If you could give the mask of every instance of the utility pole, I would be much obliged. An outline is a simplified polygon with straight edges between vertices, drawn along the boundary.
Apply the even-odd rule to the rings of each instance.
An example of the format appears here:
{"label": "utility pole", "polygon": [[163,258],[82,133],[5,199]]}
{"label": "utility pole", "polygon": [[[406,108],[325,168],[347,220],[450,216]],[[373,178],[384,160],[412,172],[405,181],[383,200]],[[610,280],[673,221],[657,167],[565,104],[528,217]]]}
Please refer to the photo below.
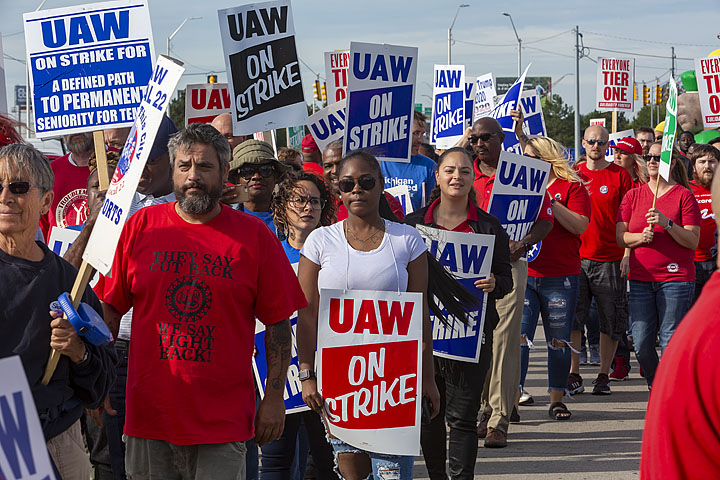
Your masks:
{"label": "utility pole", "polygon": [[675,46],[671,47],[671,78],[675,79],[675,57],[676,59],[674,47]]}
{"label": "utility pole", "polygon": [[575,161],[579,160],[580,150],[580,112],[579,114],[580,106],[580,82],[579,65],[581,52],[580,47],[580,37],[579,28],[576,24],[575,31],[576,40],[575,49],[575,78],[576,82],[575,89],[575,101],[574,124],[574,130],[575,134],[574,137]]}

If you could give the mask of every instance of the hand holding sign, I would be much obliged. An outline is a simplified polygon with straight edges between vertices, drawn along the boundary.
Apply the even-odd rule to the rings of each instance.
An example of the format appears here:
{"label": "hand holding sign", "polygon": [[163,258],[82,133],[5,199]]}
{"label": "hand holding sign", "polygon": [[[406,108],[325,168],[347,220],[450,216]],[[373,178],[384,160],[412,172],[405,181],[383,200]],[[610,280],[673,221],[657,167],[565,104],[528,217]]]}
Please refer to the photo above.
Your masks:
{"label": "hand holding sign", "polygon": [[59,353],[67,356],[75,363],[79,363],[83,360],[86,350],[85,344],[75,330],[71,323],[63,316],[62,312],[50,311],[50,315],[53,319],[50,325],[52,330],[51,333],[50,346]]}

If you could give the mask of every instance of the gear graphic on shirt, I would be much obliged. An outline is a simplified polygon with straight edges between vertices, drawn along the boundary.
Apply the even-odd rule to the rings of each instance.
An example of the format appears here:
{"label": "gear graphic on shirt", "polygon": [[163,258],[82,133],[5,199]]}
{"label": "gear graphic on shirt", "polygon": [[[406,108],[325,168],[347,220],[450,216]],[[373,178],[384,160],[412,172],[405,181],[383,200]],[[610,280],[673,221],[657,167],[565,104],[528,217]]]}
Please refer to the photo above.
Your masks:
{"label": "gear graphic on shirt", "polygon": [[212,294],[209,286],[198,277],[187,276],[183,276],[171,283],[166,292],[165,299],[166,306],[173,317],[182,322],[195,322],[205,316],[210,308],[212,300]]}

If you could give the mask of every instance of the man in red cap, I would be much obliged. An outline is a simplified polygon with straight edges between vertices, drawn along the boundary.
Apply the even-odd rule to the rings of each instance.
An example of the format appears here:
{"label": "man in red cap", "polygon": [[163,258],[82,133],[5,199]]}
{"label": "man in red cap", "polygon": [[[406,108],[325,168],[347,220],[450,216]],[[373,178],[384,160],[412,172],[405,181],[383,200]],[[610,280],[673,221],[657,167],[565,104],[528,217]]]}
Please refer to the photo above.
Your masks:
{"label": "man in red cap", "polygon": [[319,149],[319,148],[311,134],[309,134],[304,137],[301,144],[301,148],[303,159],[303,166],[304,170],[318,175],[322,177],[324,173],[322,165],[322,154]]}

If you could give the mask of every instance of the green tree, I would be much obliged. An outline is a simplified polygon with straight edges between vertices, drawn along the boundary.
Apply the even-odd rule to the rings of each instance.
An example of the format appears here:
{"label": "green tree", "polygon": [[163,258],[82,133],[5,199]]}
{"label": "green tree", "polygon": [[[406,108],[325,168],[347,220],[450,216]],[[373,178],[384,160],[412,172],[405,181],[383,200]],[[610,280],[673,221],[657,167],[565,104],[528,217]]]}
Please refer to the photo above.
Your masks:
{"label": "green tree", "polygon": [[168,109],[168,115],[178,129],[182,129],[185,125],[185,98],[186,94],[185,90],[177,90],[177,97],[171,100]]}
{"label": "green tree", "polygon": [[[664,120],[666,112],[664,105],[657,106],[655,105],[649,105],[641,108],[637,113],[631,124],[632,127],[636,132],[639,126],[647,126],[654,128],[659,123]],[[651,107],[655,109],[653,113],[653,120],[651,123],[651,115],[650,111]],[[658,114],[659,113],[660,117],[658,120]]]}
{"label": "green tree", "polygon": [[562,144],[568,148],[572,148],[574,144],[574,109],[570,106],[564,103],[560,95],[554,94],[543,103],[543,112],[548,136]]}

